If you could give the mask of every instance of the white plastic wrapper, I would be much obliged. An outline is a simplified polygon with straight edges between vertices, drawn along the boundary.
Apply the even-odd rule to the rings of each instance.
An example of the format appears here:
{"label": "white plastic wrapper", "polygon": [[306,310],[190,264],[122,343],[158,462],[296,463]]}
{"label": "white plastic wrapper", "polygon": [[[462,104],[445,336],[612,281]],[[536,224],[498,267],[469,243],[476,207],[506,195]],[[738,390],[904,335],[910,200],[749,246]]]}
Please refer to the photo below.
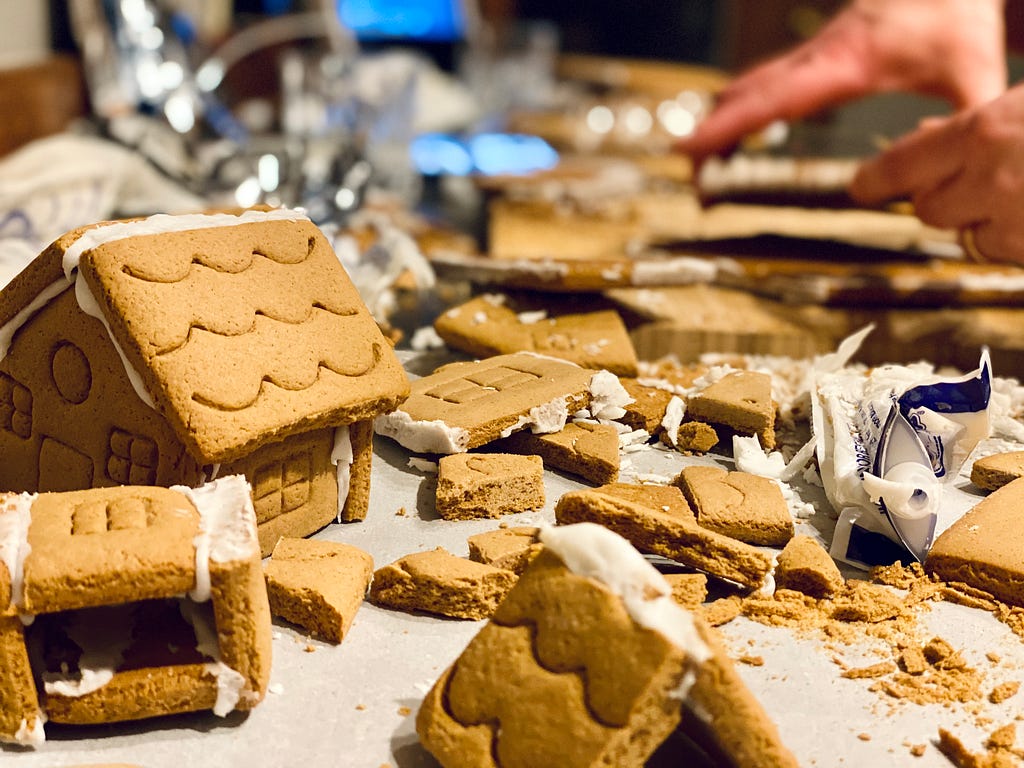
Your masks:
{"label": "white plastic wrapper", "polygon": [[867,374],[843,370],[819,376],[812,400],[812,426],[816,437],[819,468],[826,494],[839,516],[830,553],[836,558],[860,567],[906,559],[906,552],[923,561],[936,535],[954,520],[944,518],[943,498],[945,485],[954,478],[976,445],[989,434],[989,405],[992,389],[991,367],[986,350],[976,371],[957,378],[938,377],[927,366],[882,366]]}

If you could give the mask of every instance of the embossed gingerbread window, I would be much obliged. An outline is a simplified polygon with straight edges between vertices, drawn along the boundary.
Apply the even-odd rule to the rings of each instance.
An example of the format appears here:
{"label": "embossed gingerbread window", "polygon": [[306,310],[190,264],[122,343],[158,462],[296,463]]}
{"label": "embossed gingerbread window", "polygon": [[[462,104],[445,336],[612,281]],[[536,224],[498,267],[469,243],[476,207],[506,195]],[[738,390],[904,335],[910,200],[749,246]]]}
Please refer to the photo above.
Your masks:
{"label": "embossed gingerbread window", "polygon": [[159,453],[157,445],[152,439],[132,434],[126,431],[114,428],[111,432],[109,442],[109,450],[106,465],[107,474],[110,479],[121,485],[155,485]]}
{"label": "embossed gingerbread window", "polygon": [[281,461],[273,462],[258,468],[254,474],[253,489],[254,505],[258,521],[262,523],[277,516],[297,509],[309,501],[311,490],[311,457],[308,451]]}
{"label": "embossed gingerbread window", "polygon": [[0,373],[0,428],[12,433],[18,437],[26,439],[31,436],[32,420],[32,395],[30,390],[5,373]]}
{"label": "embossed gingerbread window", "polygon": [[152,523],[156,514],[150,498],[123,498],[110,501],[100,500],[83,503],[75,506],[72,512],[71,525],[71,535],[76,536],[105,533],[114,530],[144,530]]}

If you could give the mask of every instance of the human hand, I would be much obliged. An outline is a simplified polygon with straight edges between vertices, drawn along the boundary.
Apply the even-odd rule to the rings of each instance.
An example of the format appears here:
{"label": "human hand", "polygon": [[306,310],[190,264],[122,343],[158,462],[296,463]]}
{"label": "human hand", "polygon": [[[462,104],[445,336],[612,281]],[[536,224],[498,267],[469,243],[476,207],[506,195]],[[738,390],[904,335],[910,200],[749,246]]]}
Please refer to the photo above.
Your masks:
{"label": "human hand", "polygon": [[716,106],[691,137],[677,144],[677,148],[699,160],[732,147],[746,135],[779,119],[794,120],[831,105],[876,92],[904,90],[945,98],[957,109],[971,107],[997,97],[1007,86],[1003,16],[1004,0],[854,0],[814,37],[798,47],[740,76],[720,94]]}
{"label": "human hand", "polygon": [[927,224],[960,230],[969,256],[988,260],[1024,262],[1024,218],[1020,213],[1024,200],[1024,85],[1019,85],[987,104],[946,118],[930,118],[917,130],[896,141],[889,149],[861,166],[851,185],[851,194],[861,203],[874,204],[901,197],[910,197],[918,216]]}

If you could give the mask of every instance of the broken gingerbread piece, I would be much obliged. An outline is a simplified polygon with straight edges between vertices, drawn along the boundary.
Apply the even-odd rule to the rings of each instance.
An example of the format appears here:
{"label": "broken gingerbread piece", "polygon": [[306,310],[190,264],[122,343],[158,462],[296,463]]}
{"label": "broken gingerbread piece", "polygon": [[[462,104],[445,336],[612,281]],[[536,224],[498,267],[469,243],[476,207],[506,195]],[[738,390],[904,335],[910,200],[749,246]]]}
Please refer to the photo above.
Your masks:
{"label": "broken gingerbread piece", "polygon": [[801,534],[795,536],[787,543],[779,556],[775,570],[776,588],[795,590],[818,599],[830,596],[842,589],[844,580],[835,562],[829,554],[819,543],[809,536]]}
{"label": "broken gingerbread piece", "polygon": [[[555,505],[556,520],[561,524],[584,522],[598,523],[622,535],[641,551],[660,555],[715,576],[752,588],[761,586],[772,567],[772,558],[755,547],[700,527],[689,509],[681,490],[673,486],[656,486],[660,499],[645,498],[649,486],[630,485],[618,483],[594,489],[565,493]],[[665,503],[665,497],[675,497],[675,502]],[[685,508],[690,516],[680,512]]]}
{"label": "broken gingerbread piece", "polygon": [[539,528],[531,526],[516,526],[489,531],[471,536],[467,540],[470,560],[520,574],[540,551],[542,547],[538,540]]}
{"label": "broken gingerbread piece", "polygon": [[619,472],[619,433],[613,425],[588,422],[569,422],[560,431],[546,434],[534,434],[529,431],[519,431],[495,444],[494,448],[522,454],[534,454],[542,458],[545,466],[577,475],[595,484],[604,484],[617,481]]}
{"label": "broken gingerbread piece", "polygon": [[687,418],[716,425],[723,425],[742,435],[756,435],[765,451],[775,448],[775,421],[777,407],[771,396],[771,377],[763,372],[741,370],[729,373],[722,378],[688,397],[686,405]]}
{"label": "broken gingerbread piece", "polygon": [[499,453],[472,453],[443,456],[439,461],[436,494],[436,510],[441,517],[450,520],[463,520],[479,518],[495,518],[507,514],[539,509],[545,505],[545,492],[543,474],[544,466],[540,456]]}
{"label": "broken gingerbread piece", "polygon": [[335,644],[341,643],[363,601],[373,573],[373,557],[357,547],[337,542],[310,539],[282,538],[278,542],[264,571],[272,614],[307,629],[315,635]]}
{"label": "broken gingerbread piece", "polygon": [[782,547],[792,538],[794,530],[793,521],[779,485],[771,479],[739,471],[731,471],[715,466],[696,465],[685,467],[673,481],[683,492],[696,515],[698,525],[750,544]]}
{"label": "broken gingerbread piece", "polygon": [[461,619],[481,619],[489,617],[515,583],[517,576],[509,571],[458,557],[440,547],[433,550],[411,554],[377,570],[374,574],[369,595],[370,601],[377,606],[409,612],[420,611]]}

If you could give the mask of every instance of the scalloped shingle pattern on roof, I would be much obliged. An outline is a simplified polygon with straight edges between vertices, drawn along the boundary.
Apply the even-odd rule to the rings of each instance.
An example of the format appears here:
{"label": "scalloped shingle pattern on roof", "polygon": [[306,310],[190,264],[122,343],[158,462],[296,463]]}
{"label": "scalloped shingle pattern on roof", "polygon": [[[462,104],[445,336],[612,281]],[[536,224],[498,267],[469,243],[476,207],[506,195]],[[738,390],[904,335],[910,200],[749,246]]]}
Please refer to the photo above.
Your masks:
{"label": "scalloped shingle pattern on roof", "polygon": [[260,443],[315,427],[348,423],[394,408],[408,392],[406,375],[323,235],[312,223],[271,221],[220,228],[147,235],[109,242],[83,255],[80,269],[109,318],[112,331],[158,404],[190,451],[205,461],[229,461]]}

